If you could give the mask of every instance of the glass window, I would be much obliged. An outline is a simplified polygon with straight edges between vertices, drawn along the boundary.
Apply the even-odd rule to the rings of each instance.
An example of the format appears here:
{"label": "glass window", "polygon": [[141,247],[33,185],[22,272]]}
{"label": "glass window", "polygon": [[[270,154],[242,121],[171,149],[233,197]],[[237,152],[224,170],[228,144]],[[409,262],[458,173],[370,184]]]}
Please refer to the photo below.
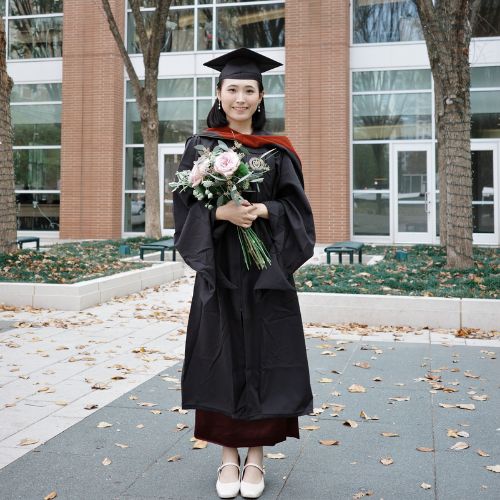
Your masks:
{"label": "glass window", "polygon": [[145,188],[144,152],[144,147],[127,147],[126,150],[125,184],[125,190],[144,190]]}
{"label": "glass window", "polygon": [[6,11],[5,7],[5,3],[4,0],[0,0],[0,16],[5,16],[5,11]]}
{"label": "glass window", "polygon": [[125,221],[124,228],[126,232],[145,232],[145,212],[146,208],[145,203],[145,193],[125,193],[125,204],[124,217]]}
{"label": "glass window", "polygon": [[207,128],[207,117],[210,110],[213,104],[213,100],[207,100],[203,99],[197,101],[197,133]]}
{"label": "glass window", "polygon": [[407,139],[424,139],[431,138],[431,117],[432,97],[430,93],[421,94],[413,93],[406,93],[402,94],[391,94],[357,95],[353,96],[353,128],[354,140]]}
{"label": "glass window", "polygon": [[212,97],[210,96],[214,95],[212,88],[212,78],[208,77],[209,78],[197,78],[197,95],[200,96],[207,96]]}
{"label": "glass window", "polygon": [[353,193],[353,233],[356,235],[375,235],[388,236],[390,223],[389,218],[389,193]]}
{"label": "glass window", "polygon": [[51,193],[17,193],[16,196],[18,230],[43,231],[55,231],[59,230],[60,195]]}
{"label": "glass window", "polygon": [[423,40],[423,36],[417,10],[412,0],[354,0],[353,9],[353,43],[379,43]]}
{"label": "glass window", "polygon": [[198,9],[198,16],[197,35],[198,39],[197,44],[197,50],[212,50],[213,46],[213,9]]}
{"label": "glass window", "polygon": [[283,94],[285,90],[284,85],[285,87],[285,77],[282,73],[281,75],[263,75],[263,86],[266,94]]}
{"label": "glass window", "polygon": [[497,0],[481,0],[481,2],[477,22],[473,30],[473,37],[495,37],[500,36],[500,2]]}
{"label": "glass window", "polygon": [[[194,84],[192,78],[182,78],[178,79],[158,79],[158,98],[183,97],[192,97]],[[127,99],[135,99],[132,84],[127,80],[127,90],[126,88]],[[139,82],[144,86],[144,81],[142,80]]]}
{"label": "glass window", "polygon": [[9,42],[8,57],[12,59],[47,58],[62,57],[62,46],[63,38],[62,34],[63,26],[63,17],[46,17],[44,18],[22,18],[9,20]]}
{"label": "glass window", "polygon": [[471,68],[471,88],[483,88],[500,87],[500,66],[495,67],[479,67]]}
{"label": "glass window", "polygon": [[43,83],[41,84],[18,84],[14,85],[11,95],[11,103],[30,102],[37,102],[58,101],[62,100],[62,83]]}
{"label": "glass window", "polygon": [[[171,4],[172,8],[173,6],[177,6],[194,5],[195,1],[196,0],[172,0]],[[158,0],[142,0],[141,5],[141,7],[146,8],[156,8],[156,7]],[[128,4],[128,8],[130,9],[130,4]],[[198,3],[204,3],[200,1],[199,1]]]}
{"label": "glass window", "polygon": [[14,146],[40,145],[61,145],[61,104],[51,104],[49,105],[30,105],[12,106],[11,109],[14,134]]}
{"label": "glass window", "polygon": [[159,143],[184,143],[193,132],[193,100],[189,101],[164,101],[158,103],[160,124],[159,131]]}
{"label": "glass window", "polygon": [[[63,0],[9,0],[10,11],[10,16],[14,16],[37,15],[44,14],[63,13]],[[0,0],[2,2],[5,0]]]}
{"label": "glass window", "polygon": [[352,77],[352,88],[353,92],[375,91],[406,90],[420,90],[431,89],[431,72],[426,68],[421,70],[404,70],[382,71],[369,71],[353,72]]}
{"label": "glass window", "polygon": [[479,150],[477,151],[472,151],[472,181],[473,185],[472,189],[473,201],[473,228],[474,233],[494,233],[494,187],[493,164],[493,150]]}
{"label": "glass window", "polygon": [[246,6],[221,7],[217,9],[217,49],[233,49],[243,47],[253,48],[266,47],[283,47],[285,43],[285,7],[283,3],[278,4]]}
{"label": "glass window", "polygon": [[284,104],[285,105],[283,97],[266,97],[265,100],[266,118],[266,122],[265,129],[276,134],[285,132]]}
{"label": "glass window", "polygon": [[471,92],[472,123],[471,128],[471,137],[476,138],[500,138],[500,90],[495,91]]}
{"label": "glass window", "polygon": [[[194,9],[177,9],[175,10],[170,10],[167,19],[167,28],[164,39],[162,43],[162,52],[167,52],[190,51],[194,50]],[[133,54],[137,53],[141,53],[139,39],[135,29],[135,23],[132,12],[128,14],[128,52]],[[143,13],[146,31],[149,36],[151,32],[154,12],[148,11]]]}
{"label": "glass window", "polygon": [[27,149],[17,150],[14,151],[15,185],[15,190],[60,190],[60,149]]}
{"label": "glass window", "polygon": [[355,144],[353,147],[353,190],[382,190],[389,189],[389,144]]}

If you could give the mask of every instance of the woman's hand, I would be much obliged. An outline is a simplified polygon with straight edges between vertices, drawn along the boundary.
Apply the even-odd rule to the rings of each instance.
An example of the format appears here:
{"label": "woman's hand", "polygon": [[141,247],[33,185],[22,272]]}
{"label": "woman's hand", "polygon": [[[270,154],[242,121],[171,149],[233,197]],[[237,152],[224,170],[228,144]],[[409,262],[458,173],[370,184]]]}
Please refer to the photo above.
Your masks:
{"label": "woman's hand", "polygon": [[259,215],[259,210],[261,210],[260,203],[252,205],[249,201],[245,200],[238,206],[233,199],[226,204],[217,208],[215,215],[216,220],[226,220],[238,226],[245,228],[250,228],[253,222]]}

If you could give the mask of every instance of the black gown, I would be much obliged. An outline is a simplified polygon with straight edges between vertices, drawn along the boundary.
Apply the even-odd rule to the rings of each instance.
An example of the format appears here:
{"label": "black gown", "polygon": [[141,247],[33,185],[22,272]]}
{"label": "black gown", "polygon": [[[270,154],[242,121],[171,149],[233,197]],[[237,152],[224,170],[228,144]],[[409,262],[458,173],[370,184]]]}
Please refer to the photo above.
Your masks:
{"label": "black gown", "polygon": [[[251,225],[270,251],[272,262],[269,268],[261,271],[253,266],[248,271],[245,267],[235,224],[215,220],[215,209],[209,210],[187,190],[183,192],[173,191],[173,202],[175,229],[174,241],[177,249],[187,264],[196,271],[196,275],[186,337],[185,356],[181,377],[182,407],[220,414],[241,421],[261,421],[269,423],[274,419],[288,419],[312,412],[313,404],[302,321],[292,273],[314,254],[315,232],[311,208],[304,191],[302,176],[297,157],[284,148],[276,146],[280,153],[266,160],[272,169],[265,173],[259,192],[247,192],[242,195],[251,202],[262,202],[268,207],[269,219],[257,218]],[[191,169],[198,155],[194,145],[203,144],[211,149],[217,144],[217,139],[196,134],[188,140],[178,170]],[[246,146],[252,156],[260,155],[274,146],[267,145],[257,149]],[[225,140],[231,147],[233,141]]]}

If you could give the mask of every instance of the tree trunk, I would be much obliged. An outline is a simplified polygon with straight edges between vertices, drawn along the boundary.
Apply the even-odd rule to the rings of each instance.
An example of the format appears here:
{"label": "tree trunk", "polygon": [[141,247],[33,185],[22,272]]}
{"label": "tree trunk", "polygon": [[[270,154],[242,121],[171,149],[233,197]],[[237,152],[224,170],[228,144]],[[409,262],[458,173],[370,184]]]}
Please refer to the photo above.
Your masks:
{"label": "tree trunk", "polygon": [[12,143],[12,130],[10,108],[10,95],[13,83],[7,72],[6,57],[6,43],[4,27],[2,18],[0,16],[0,253],[6,253],[15,251],[17,246],[16,242],[17,230],[14,171]]}
{"label": "tree trunk", "polygon": [[435,87],[436,127],[438,154],[440,197],[440,243],[446,247],[448,268],[467,268],[473,266],[472,186],[470,135],[471,124],[470,103],[470,75],[469,50],[474,14],[478,5],[478,0],[443,0],[435,4],[430,0],[414,0],[418,10],[427,47]]}

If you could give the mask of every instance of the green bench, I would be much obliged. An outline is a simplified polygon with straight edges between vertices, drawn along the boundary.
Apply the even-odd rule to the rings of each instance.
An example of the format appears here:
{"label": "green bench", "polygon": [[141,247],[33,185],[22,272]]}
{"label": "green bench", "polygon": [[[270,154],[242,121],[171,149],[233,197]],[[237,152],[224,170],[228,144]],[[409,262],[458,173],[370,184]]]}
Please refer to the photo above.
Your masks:
{"label": "green bench", "polygon": [[140,259],[144,261],[144,251],[148,250],[157,251],[161,252],[160,256],[160,260],[163,261],[165,260],[165,251],[172,251],[172,261],[176,261],[176,251],[173,238],[165,240],[144,244],[140,246]]}
{"label": "green bench", "polygon": [[39,250],[40,248],[40,238],[38,237],[19,237],[21,238],[17,238],[17,245],[18,243],[20,249],[23,249],[23,244],[28,243],[36,243],[36,249]]}
{"label": "green bench", "polygon": [[354,260],[353,256],[356,251],[358,254],[358,259],[360,264],[362,261],[362,249],[364,244],[359,242],[345,241],[331,244],[324,249],[327,255],[327,263],[330,264],[331,262],[331,253],[337,253],[339,256],[339,263],[342,264],[342,254],[345,253],[349,254],[350,264],[353,264]]}

